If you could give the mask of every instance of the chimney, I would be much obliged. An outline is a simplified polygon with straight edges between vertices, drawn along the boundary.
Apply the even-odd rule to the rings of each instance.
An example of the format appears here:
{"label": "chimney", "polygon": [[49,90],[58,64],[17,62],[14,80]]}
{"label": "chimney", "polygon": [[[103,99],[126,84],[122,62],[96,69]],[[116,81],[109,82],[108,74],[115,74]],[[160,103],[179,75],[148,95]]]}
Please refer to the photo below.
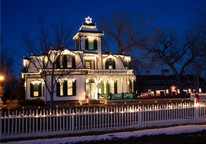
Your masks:
{"label": "chimney", "polygon": [[145,75],[147,76],[150,76],[150,71],[145,71]]}
{"label": "chimney", "polygon": [[65,45],[59,45],[59,49],[62,50],[63,50],[64,46]]}
{"label": "chimney", "polygon": [[161,71],[163,76],[169,76],[169,70],[168,69],[164,69]]}

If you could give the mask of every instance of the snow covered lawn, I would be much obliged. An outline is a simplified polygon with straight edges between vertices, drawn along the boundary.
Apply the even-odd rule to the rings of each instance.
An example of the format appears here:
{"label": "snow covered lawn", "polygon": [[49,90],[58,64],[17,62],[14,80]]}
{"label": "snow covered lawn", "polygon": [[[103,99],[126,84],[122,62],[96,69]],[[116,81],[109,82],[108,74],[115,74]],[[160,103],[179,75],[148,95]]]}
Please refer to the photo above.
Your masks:
{"label": "snow covered lawn", "polygon": [[150,129],[134,131],[129,132],[125,132],[111,133],[99,135],[82,136],[68,137],[60,138],[42,139],[31,140],[19,141],[8,142],[5,144],[55,144],[62,143],[60,144],[66,143],[70,143],[92,141],[104,140],[108,139],[119,138],[140,137],[144,135],[152,135],[165,134],[170,135],[184,133],[189,133],[196,132],[204,130],[206,130],[206,125],[188,125],[184,126],[180,126],[163,128],[155,129]]}

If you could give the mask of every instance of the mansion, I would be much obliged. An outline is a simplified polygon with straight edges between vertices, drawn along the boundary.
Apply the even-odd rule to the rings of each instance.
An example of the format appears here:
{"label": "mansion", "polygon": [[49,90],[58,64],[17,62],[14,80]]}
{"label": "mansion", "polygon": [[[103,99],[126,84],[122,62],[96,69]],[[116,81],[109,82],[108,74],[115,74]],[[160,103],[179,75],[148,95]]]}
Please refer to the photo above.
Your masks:
{"label": "mansion", "polygon": [[[25,95],[26,99],[33,99],[40,98],[45,101],[50,101],[50,97],[49,90],[51,90],[53,84],[54,89],[53,98],[54,101],[70,101],[74,100],[95,99],[125,99],[134,98],[134,82],[136,78],[131,67],[131,57],[126,55],[122,55],[112,54],[108,52],[104,54],[102,52],[102,36],[105,34],[101,31],[99,31],[95,23],[94,24],[89,16],[85,21],[80,27],[76,34],[73,36],[73,40],[75,40],[75,50],[69,50],[65,48],[61,47],[58,49],[50,49],[48,53],[43,53],[37,56],[32,55],[23,59],[24,67],[24,72],[22,72],[22,77],[25,78]],[[54,78],[51,77],[52,69],[54,72]],[[53,68],[51,62],[55,62],[55,67]],[[45,78],[41,77],[43,72],[45,73]],[[48,55],[52,59],[48,61]]]}

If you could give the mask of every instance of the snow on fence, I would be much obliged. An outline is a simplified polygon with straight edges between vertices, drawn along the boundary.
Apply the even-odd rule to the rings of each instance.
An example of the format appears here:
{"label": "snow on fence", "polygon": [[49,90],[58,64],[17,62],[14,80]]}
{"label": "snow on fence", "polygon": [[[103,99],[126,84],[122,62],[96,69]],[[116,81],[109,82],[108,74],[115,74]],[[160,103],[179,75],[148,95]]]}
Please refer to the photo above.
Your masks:
{"label": "snow on fence", "polygon": [[57,109],[53,111],[53,115],[50,111],[46,110],[41,111],[37,109],[36,111],[26,111],[22,110],[22,112],[19,111],[13,112],[10,111],[2,113],[0,109],[0,138],[3,139],[25,137],[43,136],[60,134],[73,133],[79,133],[93,131],[97,131],[117,129],[128,128],[135,128],[151,126],[157,126],[187,123],[206,122],[206,107],[205,103],[200,103],[202,104],[196,106],[192,103],[178,103],[174,104],[170,104],[154,105],[140,106],[130,106],[97,108],[79,109],[67,109],[59,110]]}

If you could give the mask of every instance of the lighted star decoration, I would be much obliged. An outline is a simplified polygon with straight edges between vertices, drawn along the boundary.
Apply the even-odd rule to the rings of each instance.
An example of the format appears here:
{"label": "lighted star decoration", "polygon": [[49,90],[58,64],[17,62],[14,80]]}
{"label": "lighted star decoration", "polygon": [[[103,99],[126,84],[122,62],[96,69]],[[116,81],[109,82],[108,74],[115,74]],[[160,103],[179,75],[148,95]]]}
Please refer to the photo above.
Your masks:
{"label": "lighted star decoration", "polygon": [[171,89],[173,91],[175,91],[176,87],[174,86],[172,86]]}
{"label": "lighted star decoration", "polygon": [[89,17],[89,15],[86,19],[85,17],[85,23],[89,24],[92,23],[92,18]]}

